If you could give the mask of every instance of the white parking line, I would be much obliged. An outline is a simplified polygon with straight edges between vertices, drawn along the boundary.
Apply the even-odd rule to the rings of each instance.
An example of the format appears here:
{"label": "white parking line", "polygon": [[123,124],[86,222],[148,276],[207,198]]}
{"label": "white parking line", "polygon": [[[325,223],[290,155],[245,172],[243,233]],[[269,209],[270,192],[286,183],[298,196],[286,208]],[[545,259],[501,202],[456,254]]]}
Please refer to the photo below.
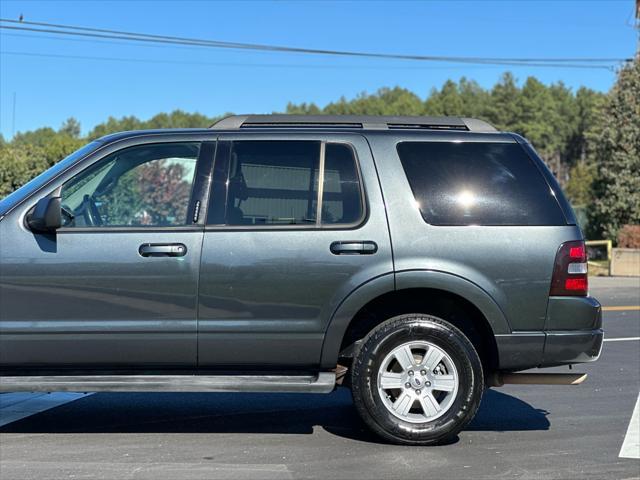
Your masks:
{"label": "white parking line", "polygon": [[640,459],[640,394],[639,394],[622,446],[618,457]]}
{"label": "white parking line", "polygon": [[640,340],[640,337],[623,337],[621,338],[606,338],[605,337],[604,342],[611,342],[630,341],[636,341]]}
{"label": "white parking line", "polygon": [[35,414],[76,400],[91,394],[59,392],[60,393],[8,393],[0,394],[0,427]]}

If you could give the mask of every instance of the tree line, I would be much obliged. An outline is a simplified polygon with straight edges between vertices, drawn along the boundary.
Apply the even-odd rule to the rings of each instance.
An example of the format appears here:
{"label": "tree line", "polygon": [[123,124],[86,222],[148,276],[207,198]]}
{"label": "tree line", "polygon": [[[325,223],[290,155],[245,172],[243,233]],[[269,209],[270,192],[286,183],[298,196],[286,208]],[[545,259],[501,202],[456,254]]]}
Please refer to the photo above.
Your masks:
{"label": "tree line", "polygon": [[[616,85],[606,94],[583,87],[574,92],[561,82],[545,85],[534,77],[529,77],[520,85],[511,73],[507,73],[490,89],[483,88],[474,81],[463,78],[457,82],[449,80],[439,89],[433,89],[425,99],[403,87],[384,88],[372,94],[362,94],[352,99],[342,98],[321,108],[312,103],[288,104],[285,113],[306,114],[339,114],[460,116],[481,118],[490,122],[499,129],[516,132],[529,139],[556,176],[578,212],[581,224],[590,238],[609,238],[615,241],[622,225],[640,223],[640,64],[637,60],[619,70]],[[85,136],[81,135],[80,124],[73,118],[68,119],[58,130],[48,127],[17,134],[8,143],[0,137],[0,197],[5,196],[88,141],[113,132],[136,129],[206,127],[220,118],[177,110],[168,114],[164,112],[144,121],[132,116],[112,118],[96,126]]]}

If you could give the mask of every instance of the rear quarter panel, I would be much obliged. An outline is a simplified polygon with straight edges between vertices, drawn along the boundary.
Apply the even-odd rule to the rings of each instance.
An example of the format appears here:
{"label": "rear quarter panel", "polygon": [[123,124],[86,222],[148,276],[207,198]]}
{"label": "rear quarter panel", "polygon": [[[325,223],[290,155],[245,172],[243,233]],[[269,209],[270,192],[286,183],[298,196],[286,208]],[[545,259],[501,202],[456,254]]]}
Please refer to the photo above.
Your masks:
{"label": "rear quarter panel", "polygon": [[[393,136],[373,133],[368,136],[379,172],[389,220],[398,288],[402,288],[402,271],[425,271],[444,272],[469,281],[488,294],[502,311],[511,331],[544,330],[551,277],[556,253],[560,243],[583,238],[579,228],[574,225],[550,226],[433,226],[426,223],[420,213],[398,155],[396,145],[402,141],[483,141],[516,143],[516,139],[508,134],[479,134],[448,132],[403,132]],[[500,320],[488,318],[491,324],[497,324]]]}

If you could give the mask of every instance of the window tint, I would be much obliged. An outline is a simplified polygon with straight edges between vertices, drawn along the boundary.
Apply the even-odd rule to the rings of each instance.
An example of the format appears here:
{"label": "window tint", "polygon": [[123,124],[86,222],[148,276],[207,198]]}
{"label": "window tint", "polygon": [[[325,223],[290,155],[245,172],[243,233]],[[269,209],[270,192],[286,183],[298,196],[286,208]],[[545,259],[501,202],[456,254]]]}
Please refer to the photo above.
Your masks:
{"label": "window tint", "polygon": [[316,223],[318,173],[320,154],[320,142],[290,141],[239,141],[232,144],[228,184],[226,222],[229,225],[311,225]]}
{"label": "window tint", "polygon": [[535,165],[519,145],[498,143],[404,142],[397,147],[403,167],[424,220],[435,225],[565,225],[565,219],[549,187]]}
{"label": "window tint", "polygon": [[[318,210],[318,190],[322,145],[320,141],[238,141],[232,143],[227,191],[226,224],[234,226],[246,225],[316,225]],[[325,144],[325,162],[322,195],[322,224],[349,224],[360,220],[363,211],[361,191],[355,157],[351,148],[341,144]]]}
{"label": "window tint", "polygon": [[78,175],[64,185],[62,191],[62,204],[64,208],[67,227],[104,226],[178,226],[187,224],[187,210],[194,177],[199,149],[199,143],[176,143],[174,144],[152,144],[133,147],[113,153]]}
{"label": "window tint", "polygon": [[347,145],[327,143],[326,147],[322,205],[322,224],[354,224],[362,217],[363,210],[362,197],[356,162],[352,148]]}

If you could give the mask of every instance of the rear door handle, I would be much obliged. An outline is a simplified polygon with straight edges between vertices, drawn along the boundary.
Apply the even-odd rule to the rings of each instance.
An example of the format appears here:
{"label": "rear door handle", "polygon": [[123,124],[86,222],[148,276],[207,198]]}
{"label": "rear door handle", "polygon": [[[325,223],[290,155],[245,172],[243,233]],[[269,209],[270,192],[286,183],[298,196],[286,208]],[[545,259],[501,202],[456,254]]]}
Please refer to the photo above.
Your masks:
{"label": "rear door handle", "polygon": [[180,243],[170,244],[157,244],[148,243],[140,245],[139,249],[139,254],[144,257],[179,257],[183,256],[187,253],[187,249],[185,245]]}
{"label": "rear door handle", "polygon": [[372,241],[335,241],[330,246],[330,251],[336,255],[372,254],[376,253],[378,248],[376,243]]}

